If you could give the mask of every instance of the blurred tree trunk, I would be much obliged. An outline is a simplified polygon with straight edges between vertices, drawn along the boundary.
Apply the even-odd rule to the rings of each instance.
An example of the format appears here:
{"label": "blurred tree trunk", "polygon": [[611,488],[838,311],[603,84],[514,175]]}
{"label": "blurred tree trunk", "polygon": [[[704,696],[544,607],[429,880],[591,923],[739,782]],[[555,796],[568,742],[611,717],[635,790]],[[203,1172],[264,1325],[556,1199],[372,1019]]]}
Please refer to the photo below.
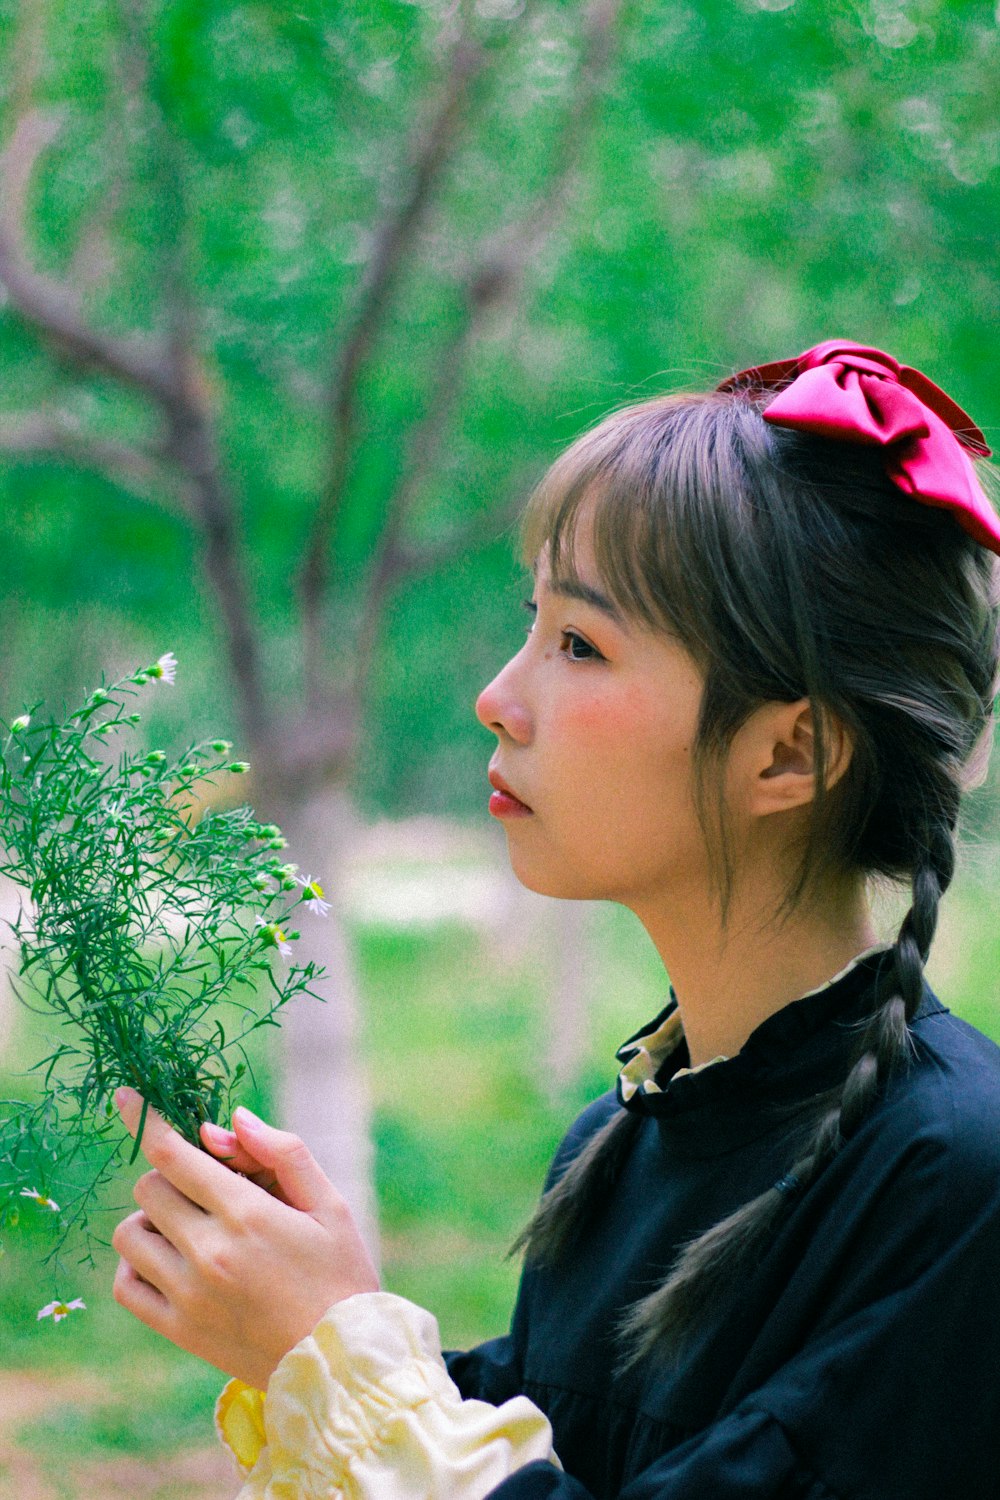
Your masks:
{"label": "blurred tree trunk", "polygon": [[316,961],[325,968],[322,1006],[305,998],[292,1002],[282,1021],[283,1048],[280,1109],[282,1124],[304,1138],[348,1202],[373,1255],[378,1253],[377,1215],[373,1187],[370,1095],[364,1056],[360,1051],[361,1008],[342,904],[344,856],[351,848],[356,817],[345,787],[332,785],[296,798],[288,786],[275,796],[274,810],[304,875],[318,878],[332,907],[328,917],[318,918],[303,912],[300,940],[296,943],[296,962]]}
{"label": "blurred tree trunk", "polygon": [[551,968],[545,1012],[545,1048],[547,1064],[544,1079],[550,1098],[554,1102],[576,1081],[586,1056],[589,1038],[588,1023],[596,977],[594,971],[594,946],[591,940],[593,910],[592,903],[580,901],[555,901],[551,903],[547,934]]}

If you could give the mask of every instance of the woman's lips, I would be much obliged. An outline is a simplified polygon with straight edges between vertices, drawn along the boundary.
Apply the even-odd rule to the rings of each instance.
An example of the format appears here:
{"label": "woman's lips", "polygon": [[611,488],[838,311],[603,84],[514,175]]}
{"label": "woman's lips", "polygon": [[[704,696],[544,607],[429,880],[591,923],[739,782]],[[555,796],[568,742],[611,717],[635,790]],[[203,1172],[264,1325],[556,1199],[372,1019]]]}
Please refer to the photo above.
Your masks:
{"label": "woman's lips", "polygon": [[532,814],[532,809],[517,797],[499,774],[491,769],[488,774],[489,781],[494,790],[489,800],[489,813],[498,818],[520,817]]}

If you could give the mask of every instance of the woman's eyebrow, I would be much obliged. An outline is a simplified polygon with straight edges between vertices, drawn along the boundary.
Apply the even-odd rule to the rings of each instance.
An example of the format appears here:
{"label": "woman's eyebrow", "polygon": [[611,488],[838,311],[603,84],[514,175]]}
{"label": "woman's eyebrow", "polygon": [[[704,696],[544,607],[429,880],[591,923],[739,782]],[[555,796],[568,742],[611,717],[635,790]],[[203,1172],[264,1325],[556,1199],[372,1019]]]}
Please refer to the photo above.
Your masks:
{"label": "woman's eyebrow", "polygon": [[549,591],[554,595],[575,599],[590,605],[608,616],[622,629],[627,629],[626,620],[618,606],[608,597],[595,588],[581,581],[567,578],[558,580],[550,580],[548,584]]}

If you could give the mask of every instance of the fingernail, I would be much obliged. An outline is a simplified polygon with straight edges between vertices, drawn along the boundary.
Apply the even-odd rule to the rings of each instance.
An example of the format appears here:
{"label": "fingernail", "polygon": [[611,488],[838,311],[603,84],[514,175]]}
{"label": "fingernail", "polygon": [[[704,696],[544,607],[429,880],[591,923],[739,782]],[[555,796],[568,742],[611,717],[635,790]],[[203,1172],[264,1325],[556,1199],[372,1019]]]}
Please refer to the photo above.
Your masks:
{"label": "fingernail", "polygon": [[114,1102],[120,1112],[130,1101],[132,1097],[138,1097],[136,1091],[127,1086],[121,1086],[114,1092]]}
{"label": "fingernail", "polygon": [[240,1123],[247,1129],[254,1131],[265,1127],[265,1122],[247,1108],[239,1105],[234,1113],[234,1120],[237,1115],[240,1117]]}
{"label": "fingernail", "polygon": [[206,1121],[202,1126],[202,1134],[209,1137],[216,1144],[229,1146],[236,1144],[236,1138],[233,1132],[216,1124]]}

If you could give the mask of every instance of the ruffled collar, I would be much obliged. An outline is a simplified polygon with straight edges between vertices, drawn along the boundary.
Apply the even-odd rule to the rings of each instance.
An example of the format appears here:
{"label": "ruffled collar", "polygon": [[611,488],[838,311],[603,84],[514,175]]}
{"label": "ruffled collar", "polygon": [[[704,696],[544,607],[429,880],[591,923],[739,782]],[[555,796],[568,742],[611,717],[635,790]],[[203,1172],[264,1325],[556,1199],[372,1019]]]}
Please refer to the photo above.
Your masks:
{"label": "ruffled collar", "polygon": [[[837,1051],[841,1051],[847,1027],[872,1007],[869,994],[876,982],[881,964],[893,945],[881,942],[861,952],[829,980],[790,1003],[760,1024],[733,1058],[718,1057],[694,1068],[690,1067],[680,1012],[673,990],[667,1008],[620,1046],[615,1056],[623,1063],[616,1082],[619,1100],[628,1109],[659,1115],[672,1113],[674,1109],[720,1093],[732,1094],[734,1086],[789,1069],[796,1072],[795,1061],[804,1062],[803,1052],[814,1061],[817,1047],[808,1045],[834,1016],[845,1023],[837,1029]],[[869,1001],[864,1006],[855,1003],[863,998]]]}

